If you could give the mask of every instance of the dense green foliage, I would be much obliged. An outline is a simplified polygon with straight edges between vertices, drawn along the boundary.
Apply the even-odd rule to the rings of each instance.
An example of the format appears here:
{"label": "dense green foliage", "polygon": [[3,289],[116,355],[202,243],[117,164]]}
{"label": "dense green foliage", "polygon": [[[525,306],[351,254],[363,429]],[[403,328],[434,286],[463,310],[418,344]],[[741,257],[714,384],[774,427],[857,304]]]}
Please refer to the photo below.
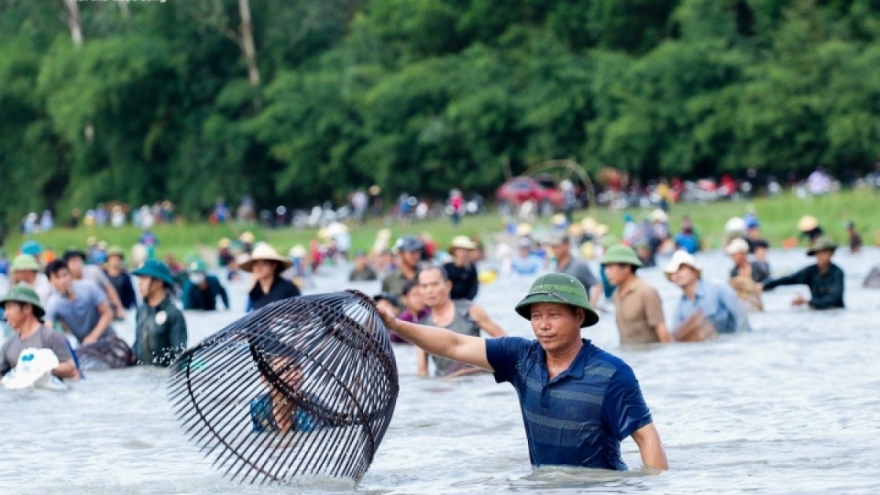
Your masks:
{"label": "dense green foliage", "polygon": [[251,4],[259,82],[251,81],[241,39],[239,0],[188,0],[184,2],[78,2],[84,44],[72,43],[63,1],[0,0],[0,217],[12,222],[24,212],[46,207],[62,209],[116,199],[136,205],[170,197],[187,214],[203,213],[219,195],[234,198],[249,192],[262,203],[306,207],[327,198],[342,199],[353,188],[379,183],[390,197],[404,191],[441,196],[454,186],[489,193],[503,179],[505,162],[516,173],[533,164],[553,158],[573,158],[591,169],[612,165],[644,177],[741,172],[751,166],[774,175],[826,166],[835,172],[868,170],[877,159],[880,144],[880,0],[525,0],[501,3],[488,0],[253,0]]}

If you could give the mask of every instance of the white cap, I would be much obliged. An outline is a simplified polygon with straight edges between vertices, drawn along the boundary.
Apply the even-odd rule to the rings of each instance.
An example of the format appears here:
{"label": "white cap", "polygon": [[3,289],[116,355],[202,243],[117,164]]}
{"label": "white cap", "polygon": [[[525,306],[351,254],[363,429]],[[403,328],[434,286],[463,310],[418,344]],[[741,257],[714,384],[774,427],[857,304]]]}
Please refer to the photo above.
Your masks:
{"label": "white cap", "polygon": [[669,279],[672,274],[676,273],[683,264],[689,266],[698,272],[698,276],[701,275],[702,268],[700,266],[692,255],[686,251],[682,250],[678,250],[673,255],[669,263],[664,270],[664,272]]}
{"label": "white cap", "polygon": [[748,242],[741,238],[735,238],[730,242],[726,248],[726,253],[729,255],[740,253],[749,253],[749,247]]}

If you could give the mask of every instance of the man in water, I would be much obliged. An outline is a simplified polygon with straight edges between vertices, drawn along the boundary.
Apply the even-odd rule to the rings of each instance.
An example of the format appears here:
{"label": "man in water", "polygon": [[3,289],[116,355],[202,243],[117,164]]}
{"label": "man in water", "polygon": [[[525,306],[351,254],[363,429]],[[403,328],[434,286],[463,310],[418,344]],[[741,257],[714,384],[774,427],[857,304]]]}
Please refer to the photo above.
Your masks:
{"label": "man in water", "polygon": [[749,245],[747,241],[741,238],[735,238],[727,246],[726,251],[735,264],[730,273],[730,278],[741,277],[747,277],[756,282],[761,282],[769,277],[769,273],[764,270],[764,265],[757,262],[750,262],[748,258],[749,249]]}
{"label": "man in water", "polygon": [[229,300],[227,292],[220,282],[218,278],[207,273],[207,267],[204,261],[198,259],[192,261],[188,267],[188,277],[183,287],[183,306],[185,310],[194,310],[213,311],[217,309],[217,298],[219,297],[223,303],[225,310],[230,308]]}
{"label": "man in water", "polygon": [[422,256],[423,243],[414,236],[409,235],[400,238],[396,244],[396,248],[399,259],[399,263],[397,269],[388,275],[382,280],[381,287],[381,291],[391,294],[399,299],[402,295],[404,285],[409,281],[416,279],[418,274],[418,266]]}
{"label": "man in water", "polygon": [[615,245],[608,248],[601,262],[605,268],[608,281],[617,288],[614,293],[613,300],[616,312],[616,321],[622,344],[637,344],[674,341],[666,326],[660,297],[655,289],[636,275],[637,269],[641,267],[642,263],[633,249],[622,245]]}
{"label": "man in water", "polygon": [[[507,334],[491,319],[483,308],[468,300],[453,300],[449,297],[453,286],[444,268],[439,266],[430,266],[419,273],[419,285],[426,304],[430,309],[430,314],[423,320],[423,324],[442,328],[459,334],[479,337],[481,329],[494,338],[500,338]],[[453,361],[441,355],[433,355],[436,376],[443,376]],[[427,354],[420,349],[417,358],[419,376],[428,376],[428,361]]]}
{"label": "man in water", "polygon": [[34,290],[39,297],[42,304],[47,304],[53,292],[53,288],[45,274],[40,273],[40,265],[34,256],[27,254],[20,254],[14,258],[10,266],[11,281],[16,284],[24,285]]}
{"label": "man in water", "polygon": [[584,287],[570,275],[554,273],[537,278],[528,294],[516,307],[517,314],[530,320],[537,342],[515,337],[485,339],[435,327],[402,322],[386,311],[381,313],[386,326],[431,354],[473,365],[494,372],[497,382],[510,382],[518,392],[532,465],[566,465],[617,470],[627,470],[620,453],[620,441],[631,436],[638,445],[644,465],[657,469],[668,469],[666,457],[658,434],[632,369],[621,360],[597,348],[588,340],[581,339],[581,329],[597,324],[599,317],[590,305]]}
{"label": "man in water", "polygon": [[511,269],[516,273],[520,275],[533,275],[537,273],[543,264],[543,260],[532,252],[532,247],[531,240],[527,237],[520,237],[517,242],[517,248],[518,254],[511,261]]}
{"label": "man in water", "polygon": [[107,251],[107,260],[104,272],[106,276],[115,289],[120,298],[122,306],[125,310],[136,308],[137,304],[136,297],[131,279],[123,264],[124,260],[124,252],[120,246],[110,246]]}
{"label": "man in water", "polygon": [[369,261],[366,255],[363,251],[358,251],[355,255],[355,268],[350,272],[349,281],[353,282],[358,281],[373,281],[378,279],[378,276],[374,269],[370,266]]}
{"label": "man in water", "polygon": [[791,302],[793,306],[808,305],[811,309],[822,310],[827,309],[844,308],[844,271],[830,261],[838,245],[832,239],[825,237],[818,237],[806,253],[816,258],[816,264],[808,266],[793,274],[783,277],[768,280],[762,284],[762,290],[771,290],[779,286],[788,285],[808,285],[811,292],[811,300],[799,295]]}
{"label": "man in water", "polygon": [[555,257],[557,261],[556,271],[570,275],[574,277],[583,284],[590,296],[590,304],[595,308],[603,291],[602,285],[596,278],[586,263],[571,256],[571,248],[568,236],[563,234],[559,234],[551,239],[551,246]]}
{"label": "man in water", "polygon": [[71,276],[74,281],[85,280],[89,280],[98,285],[105,294],[115,312],[115,318],[124,319],[125,315],[125,309],[115,288],[106,275],[97,265],[85,265],[86,253],[77,248],[70,248],[62,255]]}
{"label": "man in water", "polygon": [[172,302],[168,292],[176,284],[166,264],[153,258],[145,262],[143,266],[133,272],[138,278],[139,289],[143,298],[143,303],[137,310],[136,321],[135,342],[132,350],[140,364],[168,367],[187,347],[187,325],[183,314]]}
{"label": "man in water", "polygon": [[56,292],[52,294],[46,309],[46,325],[52,328],[56,320],[61,322],[76,338],[81,345],[87,345],[96,342],[100,339],[116,336],[111,326],[113,315],[104,292],[93,282],[85,279],[74,281],[65,262],[61,260],[57,260],[50,263],[46,268],[46,273]]}
{"label": "man in water", "polygon": [[727,285],[717,284],[702,280],[701,275],[702,270],[692,255],[679,249],[674,255],[664,271],[667,278],[682,289],[683,293],[673,317],[673,326],[677,328],[695,312],[700,312],[718,333],[731,333],[741,330],[748,330],[748,321],[733,290]]}
{"label": "man in water", "polygon": [[54,376],[64,379],[79,379],[79,374],[66,339],[61,333],[54,331],[42,323],[45,312],[35,291],[28,287],[17,286],[12,288],[0,300],[0,304],[3,308],[6,320],[15,333],[5,342],[0,350],[0,376],[5,374],[16,366],[22,351],[27,348],[48,349],[52,351],[58,359],[60,365],[51,371]]}

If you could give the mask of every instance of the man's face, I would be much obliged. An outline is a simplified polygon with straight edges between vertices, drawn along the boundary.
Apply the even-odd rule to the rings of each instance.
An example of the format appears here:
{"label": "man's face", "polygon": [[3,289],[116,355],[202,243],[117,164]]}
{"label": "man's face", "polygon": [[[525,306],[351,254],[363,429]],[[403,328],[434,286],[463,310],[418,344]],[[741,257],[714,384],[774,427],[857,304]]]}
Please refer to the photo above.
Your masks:
{"label": "man's face", "polygon": [[152,291],[153,283],[155,279],[148,277],[143,276],[138,278],[138,287],[142,297],[147,298],[151,295]]}
{"label": "man's face", "polygon": [[421,260],[421,253],[418,251],[401,251],[399,255],[402,263],[408,267],[414,269],[418,266],[419,261]]}
{"label": "man's face", "polygon": [[406,307],[412,312],[418,313],[424,309],[425,305],[425,300],[421,288],[417,286],[410,289],[410,291],[403,297],[403,301]]}
{"label": "man's face", "polygon": [[26,315],[23,306],[16,302],[8,302],[4,303],[4,314],[8,324],[14,329],[20,329],[24,322]]}
{"label": "man's face", "polygon": [[107,258],[107,264],[109,268],[116,269],[120,268],[120,267],[122,263],[122,259],[120,256],[114,255]]}
{"label": "man's face", "polygon": [[439,271],[435,269],[430,269],[422,272],[419,276],[419,284],[426,304],[430,307],[435,307],[446,302],[448,300],[451,289],[451,283],[445,280]]}
{"label": "man's face", "polygon": [[743,264],[746,261],[747,257],[747,253],[742,252],[738,252],[730,255],[733,262],[737,265]]}
{"label": "man's face", "polygon": [[69,270],[70,274],[76,276],[80,276],[82,272],[82,268],[84,263],[82,258],[78,256],[73,256],[66,262]]}
{"label": "man's face", "polygon": [[575,340],[580,338],[580,326],[584,316],[583,311],[564,304],[552,303],[537,303],[530,306],[530,320],[533,331],[540,344],[545,351],[550,352],[561,350],[570,345]]}
{"label": "man's face", "polygon": [[253,263],[252,268],[252,272],[257,280],[266,280],[270,279],[274,276],[275,268],[275,262],[263,260],[258,260]]}
{"label": "man's face", "polygon": [[525,258],[529,256],[532,250],[528,247],[519,247],[518,250],[520,257]]}
{"label": "man's face", "polygon": [[552,250],[554,255],[556,259],[566,259],[569,255],[569,246],[566,242],[552,245]]}
{"label": "man's face", "polygon": [[698,278],[697,272],[691,267],[687,265],[681,265],[676,272],[672,274],[670,278],[673,283],[683,288],[695,282]]}
{"label": "man's face", "polygon": [[822,266],[828,266],[830,263],[833,255],[833,251],[827,250],[823,250],[825,251],[820,251],[815,254],[816,261],[817,265]]}
{"label": "man's face", "polygon": [[630,273],[630,269],[627,265],[619,264],[607,264],[605,267],[605,273],[609,283],[615,286],[620,285]]}
{"label": "man's face", "polygon": [[367,258],[364,256],[357,256],[355,260],[355,263],[357,270],[363,270],[366,268],[367,264]]}
{"label": "man's face", "polygon": [[50,275],[50,281],[56,291],[60,292],[64,292],[69,290],[72,282],[72,279],[69,270],[65,268],[61,269]]}

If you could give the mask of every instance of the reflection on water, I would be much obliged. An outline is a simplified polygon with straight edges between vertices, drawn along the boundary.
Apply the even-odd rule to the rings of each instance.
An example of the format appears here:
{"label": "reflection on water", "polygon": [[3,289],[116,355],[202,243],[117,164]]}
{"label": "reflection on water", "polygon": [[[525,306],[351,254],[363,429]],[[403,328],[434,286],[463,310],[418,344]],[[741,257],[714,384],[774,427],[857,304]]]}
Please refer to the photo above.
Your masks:
{"label": "reflection on water", "polygon": [[[880,493],[880,366],[876,357],[878,293],[859,286],[880,252],[870,249],[857,257],[841,251],[834,260],[847,271],[847,310],[818,313],[788,306],[795,293],[808,294],[806,287],[781,288],[765,296],[766,313],[752,316],[753,333],[723,337],[716,343],[620,348],[612,314],[605,312],[598,326],[585,330],[584,336],[627,361],[636,371],[667,450],[671,471],[656,477],[637,470],[621,473],[565,468],[531,469],[516,394],[508,384],[496,385],[489,374],[453,380],[417,378],[414,348],[396,347],[402,386],[394,418],[373,465],[356,490],[374,493],[464,493],[468,492],[595,493]],[[28,391],[0,393],[0,493],[39,494],[294,493],[298,492],[347,493],[356,489],[348,482],[304,479],[296,487],[250,487],[229,483],[203,459],[178,427],[166,398],[166,371],[158,369],[140,368],[93,374],[67,392]],[[482,288],[478,301],[510,334],[529,336],[529,325],[513,312],[513,306],[526,291],[532,279],[508,277]],[[233,321],[243,310],[246,287],[232,287],[235,310],[210,314],[187,313],[191,344]],[[772,252],[770,260],[777,274],[793,270],[810,261],[800,252]],[[669,316],[679,294],[656,268],[642,274],[660,289]],[[700,255],[707,279],[724,279],[730,263],[719,254]],[[316,278],[322,291],[346,288],[342,271]],[[625,461],[632,467],[640,466],[637,448],[629,439],[622,446]],[[117,325],[123,338],[132,341],[132,315],[125,326]],[[368,294],[378,290],[378,283],[357,284]]]}

